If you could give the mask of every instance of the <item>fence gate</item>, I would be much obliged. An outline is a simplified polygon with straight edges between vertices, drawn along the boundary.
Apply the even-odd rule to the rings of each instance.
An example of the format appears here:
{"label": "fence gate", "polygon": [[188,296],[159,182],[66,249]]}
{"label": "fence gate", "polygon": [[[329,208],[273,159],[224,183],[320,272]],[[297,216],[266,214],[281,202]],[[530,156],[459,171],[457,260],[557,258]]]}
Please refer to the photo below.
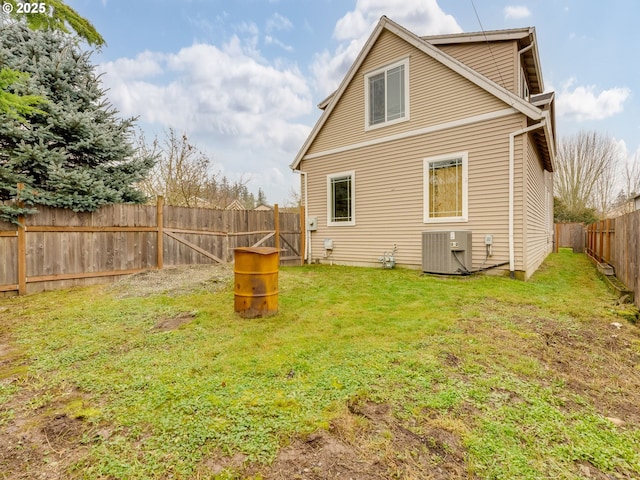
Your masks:
{"label": "fence gate", "polygon": [[557,254],[559,248],[566,248],[568,247],[572,248],[574,253],[584,253],[586,238],[586,229],[584,223],[555,223],[555,251]]}

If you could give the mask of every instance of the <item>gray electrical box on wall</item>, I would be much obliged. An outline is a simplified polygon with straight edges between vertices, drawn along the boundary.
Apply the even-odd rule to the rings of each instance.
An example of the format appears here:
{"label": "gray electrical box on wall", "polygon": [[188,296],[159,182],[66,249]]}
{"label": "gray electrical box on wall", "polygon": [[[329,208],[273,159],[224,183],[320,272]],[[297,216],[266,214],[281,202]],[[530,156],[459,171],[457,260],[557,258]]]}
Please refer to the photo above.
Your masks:
{"label": "gray electrical box on wall", "polygon": [[317,225],[318,221],[317,217],[309,217],[307,220],[307,230],[310,231],[317,231]]}
{"label": "gray electrical box on wall", "polygon": [[422,233],[422,272],[444,274],[456,274],[466,270],[471,270],[472,266],[472,231],[430,231]]}

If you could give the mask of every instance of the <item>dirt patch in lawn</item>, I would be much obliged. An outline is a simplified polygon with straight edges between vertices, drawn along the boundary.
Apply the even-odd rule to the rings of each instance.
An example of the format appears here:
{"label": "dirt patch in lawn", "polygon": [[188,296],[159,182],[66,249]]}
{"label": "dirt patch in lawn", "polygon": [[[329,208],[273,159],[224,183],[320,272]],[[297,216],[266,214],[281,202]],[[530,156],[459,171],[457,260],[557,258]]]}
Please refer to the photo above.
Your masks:
{"label": "dirt patch in lawn", "polygon": [[156,324],[152,330],[161,332],[174,330],[178,328],[182,325],[188,323],[195,317],[195,313],[189,312],[184,312],[172,317],[161,318]]}
{"label": "dirt patch in lawn", "polygon": [[204,461],[200,473],[218,475],[227,470],[241,473],[242,477],[257,477],[272,480],[307,480],[340,479],[363,480],[397,478],[414,478],[440,480],[451,479],[476,478],[468,472],[465,461],[466,451],[456,433],[430,423],[407,425],[394,417],[390,406],[367,401],[348,403],[347,410],[332,421],[329,430],[319,430],[307,436],[294,438],[289,445],[282,448],[273,463],[267,468],[249,464],[242,465],[246,459],[241,454],[230,457],[209,458]]}
{"label": "dirt patch in lawn", "polygon": [[59,404],[55,407],[50,406],[35,408],[29,402],[35,397],[34,392],[24,392],[8,405],[4,405],[1,413],[12,412],[11,419],[4,424],[0,430],[0,479],[59,479],[68,478],[68,469],[70,465],[83,458],[89,450],[88,440],[92,428],[82,417],[75,417],[64,412],[65,404]]}
{"label": "dirt patch in lawn", "polygon": [[[616,321],[608,320],[595,316],[591,319],[576,321],[569,319],[563,322],[541,316],[536,309],[523,307],[522,315],[515,315],[510,318],[512,325],[508,330],[494,324],[489,328],[487,322],[476,319],[461,320],[461,325],[465,333],[480,338],[489,332],[496,345],[513,345],[515,351],[526,352],[547,371],[554,372],[554,376],[565,383],[568,391],[588,399],[600,414],[622,424],[640,425],[640,336],[640,329],[634,324],[622,318]],[[486,357],[487,362],[494,361],[493,357]],[[509,352],[499,352],[501,357]],[[572,408],[568,399],[567,408]]]}
{"label": "dirt patch in lawn", "polygon": [[233,268],[229,265],[214,264],[216,265],[205,265],[170,267],[159,270],[152,270],[128,276],[108,287],[109,291],[118,298],[145,297],[156,295],[178,296],[201,291],[215,292],[227,286],[233,277]]}

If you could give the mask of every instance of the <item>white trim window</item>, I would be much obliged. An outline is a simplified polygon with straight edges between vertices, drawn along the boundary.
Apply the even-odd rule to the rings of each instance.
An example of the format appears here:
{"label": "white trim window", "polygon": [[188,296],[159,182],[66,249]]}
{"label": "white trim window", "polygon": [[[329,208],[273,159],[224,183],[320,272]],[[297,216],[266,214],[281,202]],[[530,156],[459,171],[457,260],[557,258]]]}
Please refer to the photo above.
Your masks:
{"label": "white trim window", "polygon": [[327,226],[351,226],[355,225],[355,171],[350,171],[327,175]]}
{"label": "white trim window", "polygon": [[380,69],[365,74],[365,130],[376,128],[404,121],[409,120],[409,59],[407,58]]}
{"label": "white trim window", "polygon": [[424,223],[463,222],[468,221],[468,152],[463,152],[455,154],[424,158]]}

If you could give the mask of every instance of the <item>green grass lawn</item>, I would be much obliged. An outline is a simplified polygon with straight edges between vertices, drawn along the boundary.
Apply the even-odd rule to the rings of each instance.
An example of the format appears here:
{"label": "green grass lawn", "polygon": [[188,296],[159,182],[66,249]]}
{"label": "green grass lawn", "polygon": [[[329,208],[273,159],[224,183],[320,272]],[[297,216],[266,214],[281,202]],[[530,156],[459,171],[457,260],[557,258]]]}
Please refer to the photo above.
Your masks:
{"label": "green grass lawn", "polygon": [[[551,256],[528,283],[499,277],[434,278],[415,271],[321,266],[281,268],[278,316],[243,320],[233,313],[233,287],[230,283],[214,294],[204,290],[186,295],[118,299],[108,287],[77,288],[0,301],[0,384],[0,428],[12,432],[37,428],[53,418],[74,419],[74,435],[57,435],[61,443],[28,454],[14,450],[0,457],[0,469],[42,473],[64,448],[70,460],[62,464],[64,475],[73,478],[277,478],[270,466],[281,451],[316,431],[326,431],[364,463],[378,462],[381,478],[427,478],[440,467],[462,478],[512,479],[565,478],[640,478],[640,334],[637,327],[620,316],[614,300],[586,257],[565,251]],[[208,471],[210,460],[230,458],[242,453],[241,463]],[[365,411],[373,405],[384,405],[389,416],[381,423]],[[176,329],[157,328],[170,319],[183,320]],[[421,440],[411,444],[399,444],[400,435]],[[606,417],[621,419],[618,426]]]}

